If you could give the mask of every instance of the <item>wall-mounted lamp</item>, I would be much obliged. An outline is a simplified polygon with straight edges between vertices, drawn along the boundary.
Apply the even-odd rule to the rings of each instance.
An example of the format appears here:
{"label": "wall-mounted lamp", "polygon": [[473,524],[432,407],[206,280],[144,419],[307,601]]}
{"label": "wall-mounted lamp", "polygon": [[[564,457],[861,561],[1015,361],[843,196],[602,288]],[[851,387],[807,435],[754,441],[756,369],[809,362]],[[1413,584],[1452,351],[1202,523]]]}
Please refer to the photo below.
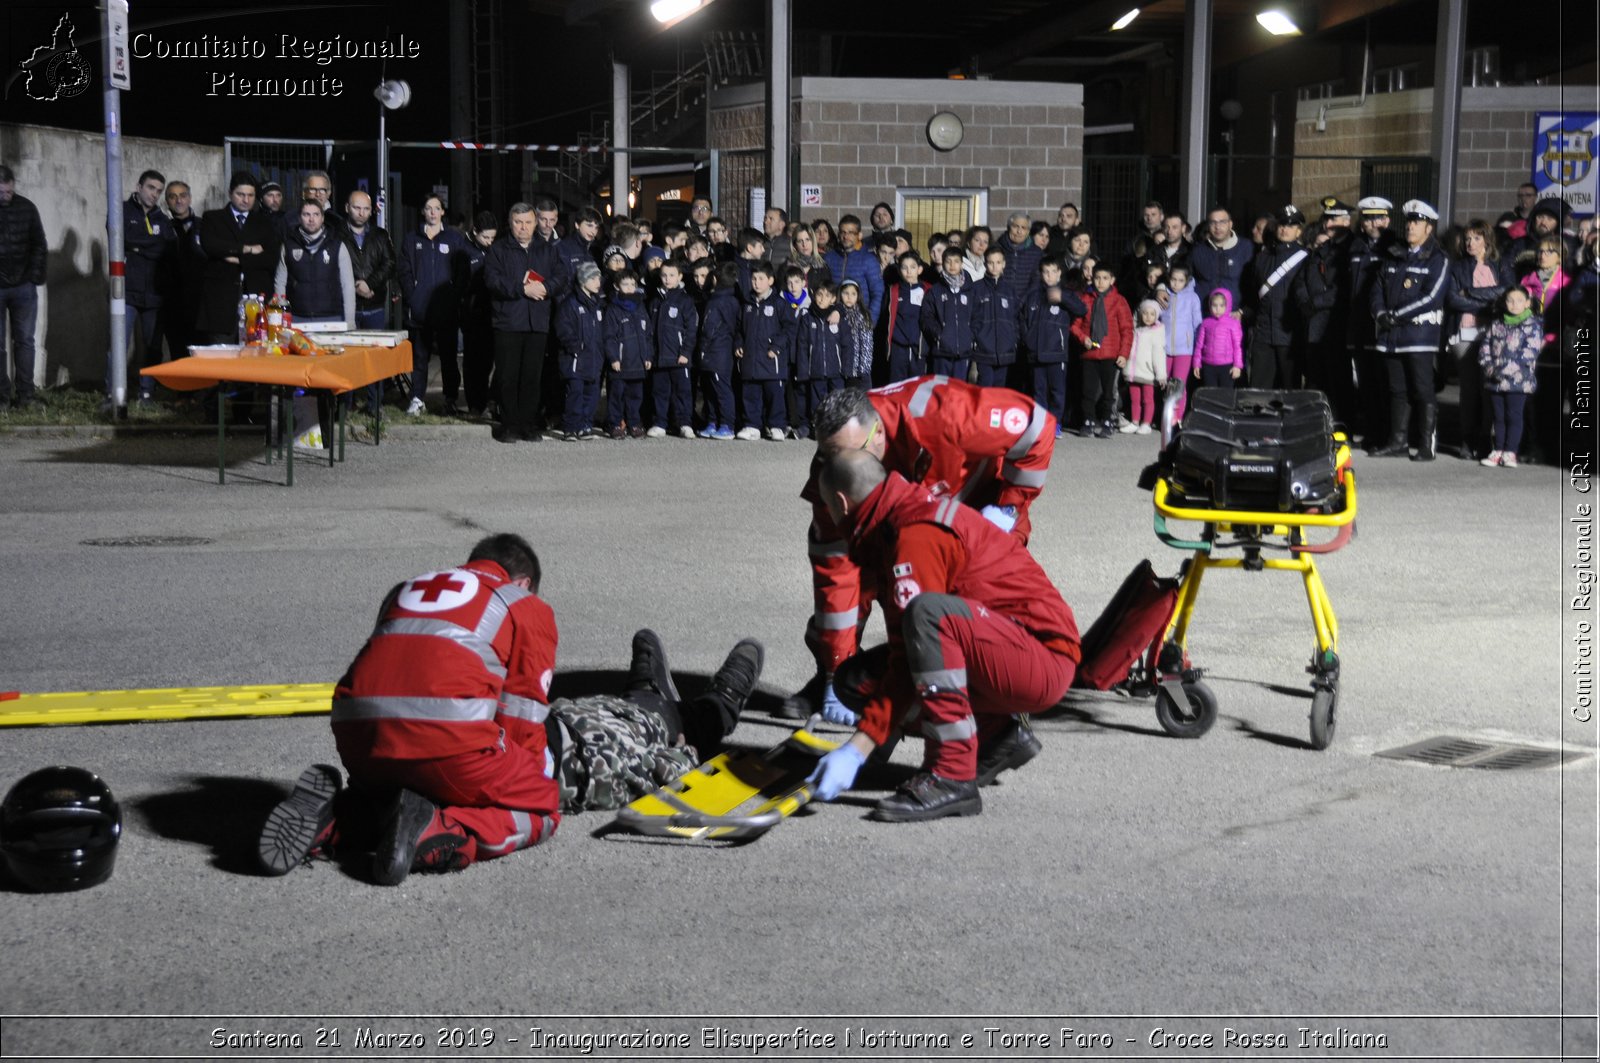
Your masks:
{"label": "wall-mounted lamp", "polygon": [[704,0],[653,0],[650,6],[651,15],[660,23],[670,23],[682,19],[693,13],[703,6]]}
{"label": "wall-mounted lamp", "polygon": [[1270,33],[1274,35],[1299,35],[1301,31],[1285,12],[1279,9],[1271,9],[1260,13],[1255,17],[1259,24]]}
{"label": "wall-mounted lamp", "polygon": [[1127,27],[1140,15],[1140,8],[1134,8],[1123,15],[1114,22],[1110,28],[1114,31],[1121,30]]}

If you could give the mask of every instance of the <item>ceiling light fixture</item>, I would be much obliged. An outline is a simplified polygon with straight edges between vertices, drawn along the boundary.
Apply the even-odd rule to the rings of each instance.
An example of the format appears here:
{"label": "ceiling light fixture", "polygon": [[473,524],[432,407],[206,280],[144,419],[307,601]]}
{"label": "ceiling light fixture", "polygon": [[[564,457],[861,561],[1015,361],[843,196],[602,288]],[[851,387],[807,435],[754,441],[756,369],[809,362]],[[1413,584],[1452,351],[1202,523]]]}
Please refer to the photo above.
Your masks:
{"label": "ceiling light fixture", "polygon": [[1301,31],[1297,25],[1280,9],[1274,9],[1258,13],[1256,19],[1261,26],[1273,35],[1299,35]]}
{"label": "ceiling light fixture", "polygon": [[1124,29],[1129,25],[1140,15],[1140,8],[1134,8],[1122,16],[1113,23],[1111,27],[1113,31]]}
{"label": "ceiling light fixture", "polygon": [[651,15],[660,23],[669,23],[679,20],[698,10],[703,4],[705,0],[654,0],[650,6]]}

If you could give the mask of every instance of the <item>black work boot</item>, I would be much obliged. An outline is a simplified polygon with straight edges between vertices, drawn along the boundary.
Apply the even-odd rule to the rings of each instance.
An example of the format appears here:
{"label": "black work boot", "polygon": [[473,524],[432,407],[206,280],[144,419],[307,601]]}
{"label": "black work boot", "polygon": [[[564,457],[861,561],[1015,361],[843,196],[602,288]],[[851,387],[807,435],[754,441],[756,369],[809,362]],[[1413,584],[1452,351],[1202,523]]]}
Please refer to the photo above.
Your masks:
{"label": "black work boot", "polygon": [[1432,403],[1421,408],[1420,439],[1418,449],[1412,460],[1421,461],[1435,461],[1437,455],[1436,436],[1438,407]]}
{"label": "black work boot", "polygon": [[683,725],[686,741],[695,748],[703,761],[720,752],[724,740],[736,727],[741,713],[758,682],[764,662],[764,646],[756,639],[745,639],[737,643],[712,679],[710,688],[683,707]]}
{"label": "black work boot", "polygon": [[1388,457],[1407,456],[1409,451],[1408,438],[1410,411],[1409,403],[1404,398],[1390,401],[1390,433],[1388,443],[1370,452],[1372,457]]}
{"label": "black work boot", "polygon": [[334,827],[334,804],[342,785],[339,769],[325,764],[310,766],[301,774],[291,795],[275,807],[269,814],[258,839],[257,853],[259,866],[264,873],[273,876],[283,875],[314,856],[329,857]]}
{"label": "black work boot", "polygon": [[979,787],[991,785],[1004,770],[1019,768],[1035,757],[1041,751],[1042,746],[1026,716],[1015,717],[1000,731],[979,745],[976,782]]}
{"label": "black work boot", "polygon": [[670,671],[663,646],[658,636],[651,629],[641,629],[634,634],[632,641],[632,655],[629,674],[628,691],[649,690],[666,698],[675,704],[681,700]]}
{"label": "black work boot", "polygon": [[833,678],[827,673],[819,672],[798,691],[786,697],[772,715],[782,719],[804,720],[821,710],[826,686]]}
{"label": "black work boot", "polygon": [[465,856],[460,851],[468,840],[465,835],[446,827],[434,802],[409,789],[401,789],[396,794],[383,823],[372,864],[373,880],[380,885],[398,885],[414,870],[454,870],[466,865]]}
{"label": "black work boot", "polygon": [[976,780],[959,781],[948,779],[931,772],[922,772],[912,777],[893,794],[877,803],[870,818],[886,822],[911,822],[954,816],[976,815],[982,812],[982,804]]}

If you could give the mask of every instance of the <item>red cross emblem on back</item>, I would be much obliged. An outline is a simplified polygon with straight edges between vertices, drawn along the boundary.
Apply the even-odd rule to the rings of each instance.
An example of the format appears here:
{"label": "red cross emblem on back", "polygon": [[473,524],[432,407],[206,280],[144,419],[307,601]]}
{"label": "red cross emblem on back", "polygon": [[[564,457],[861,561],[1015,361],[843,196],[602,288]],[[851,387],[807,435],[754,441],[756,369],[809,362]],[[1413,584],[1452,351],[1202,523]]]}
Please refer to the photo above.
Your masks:
{"label": "red cross emblem on back", "polygon": [[468,570],[448,570],[420,575],[403,586],[397,600],[399,607],[413,612],[430,613],[448,612],[463,607],[476,598],[480,588],[479,578]]}
{"label": "red cross emblem on back", "polygon": [[425,581],[413,581],[412,590],[418,593],[422,602],[436,602],[446,592],[459,592],[466,588],[465,582],[455,578],[451,573],[436,573]]}

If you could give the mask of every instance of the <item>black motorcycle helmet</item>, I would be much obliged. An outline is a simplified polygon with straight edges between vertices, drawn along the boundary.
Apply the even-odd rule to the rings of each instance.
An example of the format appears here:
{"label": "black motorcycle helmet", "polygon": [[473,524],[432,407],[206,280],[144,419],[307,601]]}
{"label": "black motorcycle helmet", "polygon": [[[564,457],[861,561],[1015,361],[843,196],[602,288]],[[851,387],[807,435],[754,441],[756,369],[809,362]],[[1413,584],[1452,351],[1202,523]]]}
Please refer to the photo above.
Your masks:
{"label": "black motorcycle helmet", "polygon": [[50,892],[86,889],[111,877],[122,826],[120,808],[109,788],[96,774],[78,767],[56,766],[33,772],[13,786],[0,806],[0,849],[12,878],[33,891]]}

